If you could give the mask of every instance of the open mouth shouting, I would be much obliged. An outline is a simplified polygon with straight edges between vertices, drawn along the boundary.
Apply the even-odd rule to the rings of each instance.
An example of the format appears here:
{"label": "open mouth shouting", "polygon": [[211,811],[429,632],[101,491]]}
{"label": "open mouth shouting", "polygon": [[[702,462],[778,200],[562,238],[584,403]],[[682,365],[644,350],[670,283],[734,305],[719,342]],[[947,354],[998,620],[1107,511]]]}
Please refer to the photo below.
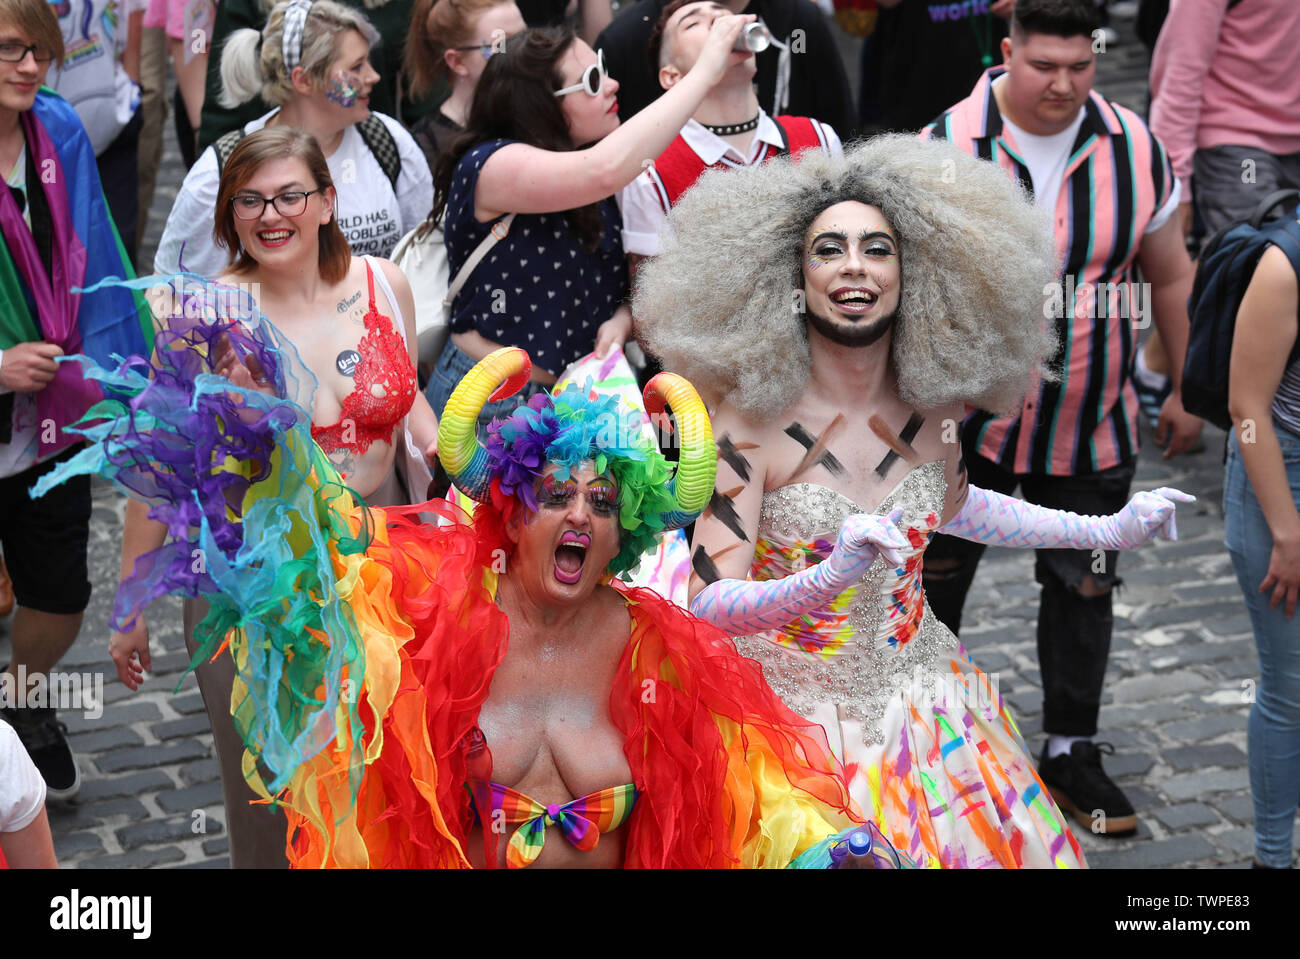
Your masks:
{"label": "open mouth shouting", "polygon": [[581,579],[590,546],[590,535],[569,530],[561,536],[559,544],[555,550],[554,575],[559,582],[568,585],[576,584]]}
{"label": "open mouth shouting", "polygon": [[830,292],[829,299],[844,313],[851,316],[863,315],[870,311],[877,301],[879,296],[877,292],[864,287],[842,287]]}

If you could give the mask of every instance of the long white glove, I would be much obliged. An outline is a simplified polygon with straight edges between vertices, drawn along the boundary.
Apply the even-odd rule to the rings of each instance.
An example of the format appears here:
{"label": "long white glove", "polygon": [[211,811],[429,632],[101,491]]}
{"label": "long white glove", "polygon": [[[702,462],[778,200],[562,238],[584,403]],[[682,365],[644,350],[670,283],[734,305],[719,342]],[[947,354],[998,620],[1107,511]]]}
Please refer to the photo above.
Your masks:
{"label": "long white glove", "polygon": [[1036,505],[971,485],[962,510],[938,531],[988,545],[1037,548],[1130,549],[1157,537],[1173,540],[1177,538],[1175,520],[1176,502],[1191,503],[1196,497],[1172,488],[1160,488],[1154,491],[1137,493],[1121,511],[1111,516],[1086,516]]}
{"label": "long white glove", "polygon": [[692,614],[716,625],[731,635],[746,635],[782,626],[795,617],[819,608],[859,581],[879,555],[897,567],[905,561],[896,550],[909,548],[909,542],[896,525],[901,516],[901,509],[886,517],[855,513],[844,520],[834,549],[828,558],[784,578],[759,582],[733,579],[720,580],[709,585],[697,595],[691,604]]}

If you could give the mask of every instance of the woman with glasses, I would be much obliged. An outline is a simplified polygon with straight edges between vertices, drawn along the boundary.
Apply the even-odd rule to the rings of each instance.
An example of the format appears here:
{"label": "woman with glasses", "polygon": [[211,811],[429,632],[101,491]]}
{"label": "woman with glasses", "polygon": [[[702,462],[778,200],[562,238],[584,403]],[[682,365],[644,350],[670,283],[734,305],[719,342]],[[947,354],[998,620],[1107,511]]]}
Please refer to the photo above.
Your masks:
{"label": "woman with glasses", "polygon": [[227,106],[245,102],[259,94],[277,108],[217,141],[203,153],[187,175],[168,219],[154,264],[156,273],[192,272],[210,278],[225,270],[229,260],[215,242],[212,217],[223,162],[242,136],[267,127],[297,127],[315,137],[327,159],[332,176],[339,185],[338,224],[354,253],[388,256],[400,238],[426,216],[433,197],[428,164],[412,138],[396,120],[369,110],[369,94],[379,78],[368,59],[379,35],[360,12],[329,0],[290,0],[274,6],[263,31],[243,30],[233,33],[220,52],[223,99]]}
{"label": "woman with glasses", "polygon": [[[418,389],[415,372],[414,303],[402,271],[389,261],[352,255],[337,221],[335,187],[326,161],[313,137],[297,129],[274,128],[251,133],[236,146],[223,170],[216,197],[216,239],[235,261],[216,281],[234,291],[252,291],[257,307],[292,345],[311,376],[289,397],[312,414],[311,434],[347,486],[373,506],[423,502],[430,476],[424,467],[435,449],[438,423]],[[264,807],[248,805],[255,798],[243,783],[240,767],[242,748],[228,712],[233,671],[227,658],[199,669],[200,686],[209,709],[222,776],[233,866],[283,865],[284,820]],[[127,578],[139,558],[164,546],[165,527],[148,519],[148,506],[134,499],[128,504],[123,536],[122,577]],[[109,647],[120,678],[129,688],[137,689],[149,665],[148,632],[142,616],[130,631],[113,633]],[[212,371],[246,388],[270,390],[265,382],[253,378],[233,349],[210,358]],[[187,643],[193,641],[193,627],[207,610],[192,601],[185,608]]]}
{"label": "woman with glasses", "polygon": [[419,119],[409,129],[427,157],[431,170],[456,135],[463,131],[475,88],[489,58],[503,49],[507,39],[527,28],[524,19],[513,0],[416,0],[405,49],[404,72],[409,82],[409,96],[418,102],[428,96],[440,80],[449,83],[452,92],[438,109]]}
{"label": "woman with glasses", "polygon": [[432,408],[440,414],[454,387],[476,362],[504,345],[527,349],[533,360],[530,384],[513,398],[484,408],[482,422],[502,414],[551,383],[569,365],[594,350],[601,357],[626,342],[632,328],[627,269],[620,237],[621,220],[612,197],[667,147],[706,95],[741,54],[732,50],[742,28],[755,17],[732,15],[715,20],[699,60],[680,83],[621,127],[617,110],[618,83],[604,72],[603,58],[567,29],[528,30],[514,37],[487,61],[473,98],[464,133],[440,159],[436,173],[433,219],[443,223],[450,275],[454,276],[490,232],[499,238],[452,302],[451,336],[426,389]]}

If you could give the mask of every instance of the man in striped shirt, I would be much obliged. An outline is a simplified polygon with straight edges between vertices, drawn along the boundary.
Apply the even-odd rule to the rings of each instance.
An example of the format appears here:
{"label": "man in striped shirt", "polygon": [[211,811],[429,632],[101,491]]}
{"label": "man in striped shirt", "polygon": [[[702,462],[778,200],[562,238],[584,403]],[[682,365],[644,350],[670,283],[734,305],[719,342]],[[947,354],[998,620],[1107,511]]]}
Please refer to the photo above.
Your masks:
{"label": "man in striped shirt", "polygon": [[[1060,345],[1051,365],[1059,381],[1029,383],[1022,410],[1012,417],[976,410],[964,422],[962,438],[970,483],[1009,494],[1019,486],[1029,502],[1088,514],[1111,513],[1127,502],[1138,448],[1137,401],[1132,382],[1135,331],[1153,319],[1172,356],[1173,392],[1161,412],[1155,440],[1166,446],[1165,458],[1186,451],[1197,441],[1202,422],[1182,410],[1180,381],[1187,336],[1186,303],[1194,278],[1175,213],[1181,193],[1165,150],[1137,115],[1092,91],[1098,18],[1094,0],[1017,0],[1009,38],[1002,41],[1003,65],[986,71],[970,96],[941,115],[920,136],[948,139],[973,155],[996,163],[1033,193],[1036,203],[1050,213],[1063,263],[1060,283],[1045,289],[1044,318],[1056,328]],[[1096,833],[1127,834],[1137,828],[1134,808],[1101,768],[1101,744],[1093,744],[1113,624],[1111,590],[1118,583],[1115,552],[1038,550],[1036,578],[1042,586],[1037,647],[1043,683],[1045,744],[1039,771],[1059,804]],[[926,557],[925,586],[932,609],[955,633],[983,546],[939,535]],[[989,236],[989,256],[998,256],[997,236]],[[1136,266],[1147,282],[1135,283]]]}

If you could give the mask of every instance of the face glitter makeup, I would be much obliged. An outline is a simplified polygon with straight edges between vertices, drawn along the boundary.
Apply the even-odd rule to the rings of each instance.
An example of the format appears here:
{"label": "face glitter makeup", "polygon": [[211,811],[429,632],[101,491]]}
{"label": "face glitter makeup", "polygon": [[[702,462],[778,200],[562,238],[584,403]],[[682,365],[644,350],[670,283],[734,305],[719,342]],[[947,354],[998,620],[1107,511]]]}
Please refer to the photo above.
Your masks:
{"label": "face glitter makeup", "polygon": [[331,76],[329,85],[325,91],[326,98],[332,102],[346,108],[354,105],[357,101],[362,85],[362,78],[357,74],[342,70],[338,70]]}

